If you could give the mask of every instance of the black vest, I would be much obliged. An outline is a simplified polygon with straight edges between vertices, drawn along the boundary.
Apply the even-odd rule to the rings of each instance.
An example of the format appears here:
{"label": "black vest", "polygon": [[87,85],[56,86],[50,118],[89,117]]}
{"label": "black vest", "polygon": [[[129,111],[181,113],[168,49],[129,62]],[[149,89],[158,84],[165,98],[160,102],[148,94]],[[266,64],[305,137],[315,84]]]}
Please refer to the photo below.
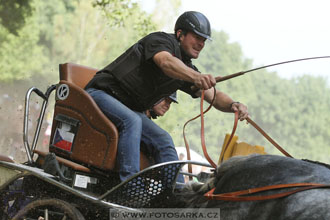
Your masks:
{"label": "black vest", "polygon": [[[114,61],[98,72],[99,76],[93,77],[99,79],[95,83],[99,86],[88,86],[104,90],[105,91],[114,96],[128,107],[136,111],[144,111],[151,108],[160,99],[168,96],[188,83],[181,80],[174,79],[169,77],[161,71],[161,69],[151,60],[146,60],[144,56],[143,39],[132,46]],[[173,41],[172,47],[174,47],[173,54],[176,57],[182,60],[179,44],[172,34],[167,36]],[[105,86],[100,86],[102,84]]]}

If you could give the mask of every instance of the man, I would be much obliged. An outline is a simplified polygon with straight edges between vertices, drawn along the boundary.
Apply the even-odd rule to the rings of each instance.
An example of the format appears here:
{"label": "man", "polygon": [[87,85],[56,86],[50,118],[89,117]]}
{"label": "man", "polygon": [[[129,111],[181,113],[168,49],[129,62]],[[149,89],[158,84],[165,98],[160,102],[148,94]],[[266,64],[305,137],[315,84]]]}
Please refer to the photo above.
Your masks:
{"label": "man", "polygon": [[155,104],[154,105],[150,110],[148,110],[145,112],[148,117],[148,118],[152,119],[151,118],[155,119],[159,116],[164,116],[165,114],[170,108],[172,102],[178,103],[177,100],[176,96],[176,92],[165,98],[163,98]]}
{"label": "man", "polygon": [[[178,160],[178,158],[171,136],[146,116],[143,112],[150,108],[159,100],[170,95],[177,90],[181,90],[189,94],[194,98],[200,97],[200,90],[205,90],[205,100],[211,102],[213,95],[213,88],[216,84],[215,78],[209,74],[200,74],[190,59],[197,59],[204,46],[206,39],[210,39],[211,35],[210,23],[204,15],[198,12],[190,11],[182,14],[177,20],[175,26],[175,34],[160,32],[151,33],[140,40],[114,61],[96,74],[86,87],[87,91],[107,117],[115,124],[119,131],[119,137],[117,159],[119,166],[119,174],[122,181],[139,171],[139,154],[141,141],[154,148],[155,152],[154,158],[156,163]],[[216,90],[216,99],[213,107],[225,112],[239,111],[239,117],[242,121],[248,116],[247,107],[241,103],[235,102],[223,92]],[[180,174],[178,181],[183,182],[183,178]]]}

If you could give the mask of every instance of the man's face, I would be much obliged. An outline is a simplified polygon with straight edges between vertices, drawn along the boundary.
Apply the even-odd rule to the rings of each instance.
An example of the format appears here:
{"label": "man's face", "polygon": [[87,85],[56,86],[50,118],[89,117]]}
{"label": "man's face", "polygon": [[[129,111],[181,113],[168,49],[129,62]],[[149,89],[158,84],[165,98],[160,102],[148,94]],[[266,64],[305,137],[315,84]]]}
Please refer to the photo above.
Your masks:
{"label": "man's face", "polygon": [[203,48],[204,47],[206,38],[200,36],[194,33],[189,31],[186,35],[180,33],[182,33],[181,29],[180,31],[179,29],[177,35],[180,36],[180,41],[181,47],[189,57],[194,59],[198,58],[200,52]]}
{"label": "man's face", "polygon": [[169,109],[172,102],[172,100],[171,99],[167,97],[168,98],[166,98],[159,103],[154,106],[153,107],[153,111],[157,114],[155,115],[162,116],[163,116]]}

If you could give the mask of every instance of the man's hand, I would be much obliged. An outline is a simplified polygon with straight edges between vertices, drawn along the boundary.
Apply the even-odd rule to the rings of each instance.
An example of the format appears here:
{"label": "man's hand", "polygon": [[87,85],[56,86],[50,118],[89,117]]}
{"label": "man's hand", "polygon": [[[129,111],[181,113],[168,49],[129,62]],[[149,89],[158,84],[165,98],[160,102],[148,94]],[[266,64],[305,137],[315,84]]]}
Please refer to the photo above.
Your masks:
{"label": "man's hand", "polygon": [[238,112],[238,116],[240,120],[241,121],[245,120],[249,115],[247,106],[244,105],[244,104],[237,102],[233,102],[231,106],[231,110],[235,112],[239,111]]}
{"label": "man's hand", "polygon": [[197,88],[207,90],[215,86],[216,85],[216,81],[214,77],[212,75],[208,74],[196,74],[196,76],[194,80],[194,83]]}

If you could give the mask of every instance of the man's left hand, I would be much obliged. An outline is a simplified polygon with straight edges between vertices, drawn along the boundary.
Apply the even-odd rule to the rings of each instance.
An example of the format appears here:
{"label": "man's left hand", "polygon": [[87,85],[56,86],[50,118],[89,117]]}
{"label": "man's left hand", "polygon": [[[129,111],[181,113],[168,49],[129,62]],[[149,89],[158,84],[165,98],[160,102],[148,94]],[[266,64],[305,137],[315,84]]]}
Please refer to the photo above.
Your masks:
{"label": "man's left hand", "polygon": [[232,102],[231,109],[232,111],[237,112],[238,110],[238,117],[240,121],[242,121],[246,119],[249,115],[247,106],[246,106],[243,104],[238,102],[234,102],[233,104]]}

